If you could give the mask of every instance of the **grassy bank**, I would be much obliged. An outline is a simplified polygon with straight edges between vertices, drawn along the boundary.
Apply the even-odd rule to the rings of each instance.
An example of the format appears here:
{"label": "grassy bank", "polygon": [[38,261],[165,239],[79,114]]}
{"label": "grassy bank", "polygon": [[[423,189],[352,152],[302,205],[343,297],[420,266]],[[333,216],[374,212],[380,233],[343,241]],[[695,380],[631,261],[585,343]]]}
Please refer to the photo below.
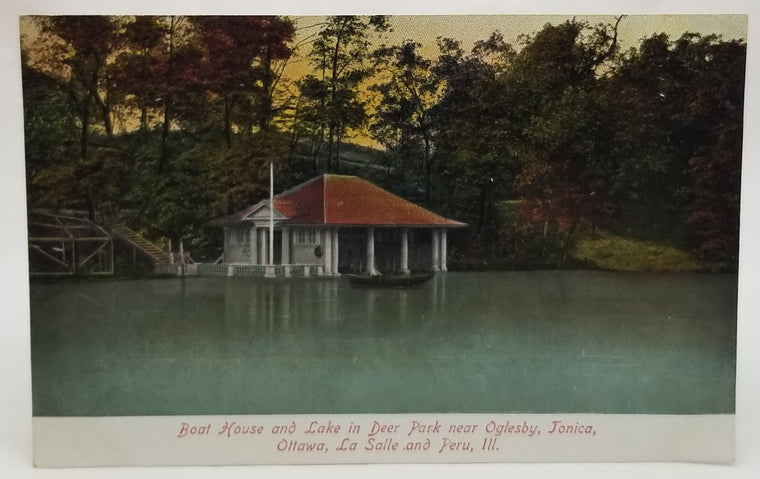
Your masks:
{"label": "grassy bank", "polygon": [[595,233],[586,232],[576,241],[571,254],[574,259],[582,262],[593,268],[618,271],[677,272],[694,272],[715,270],[714,265],[706,264],[688,252],[678,248],[649,240],[639,240],[620,236],[605,230],[597,229]]}

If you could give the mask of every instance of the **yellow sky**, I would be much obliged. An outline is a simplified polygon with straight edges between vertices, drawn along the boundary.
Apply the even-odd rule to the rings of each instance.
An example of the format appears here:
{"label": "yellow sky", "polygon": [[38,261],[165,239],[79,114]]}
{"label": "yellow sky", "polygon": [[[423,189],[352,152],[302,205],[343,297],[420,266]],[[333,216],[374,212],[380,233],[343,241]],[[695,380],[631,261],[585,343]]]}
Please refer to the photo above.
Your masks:
{"label": "yellow sky", "polygon": [[[375,39],[391,45],[397,44],[412,38],[423,45],[422,52],[431,59],[437,56],[436,38],[441,37],[450,37],[460,41],[467,52],[477,40],[486,40],[494,31],[500,31],[506,41],[519,49],[518,37],[523,34],[532,34],[542,29],[546,23],[558,24],[573,18],[593,24],[615,22],[615,16],[611,15],[400,15],[390,17],[392,31],[383,35],[383,39]],[[619,43],[622,49],[637,48],[641,39],[657,33],[666,33],[674,40],[686,32],[721,35],[725,40],[747,38],[747,15],[685,15],[636,15],[626,16],[619,25]],[[318,30],[317,25],[325,21],[325,16],[293,16],[299,29],[298,41]],[[306,44],[298,53],[300,57],[291,61],[286,74],[289,78],[297,78],[309,72],[310,64],[303,58],[310,50]],[[358,135],[351,140],[358,143],[377,146],[370,140]]]}
{"label": "yellow sky", "polygon": [[[450,37],[460,41],[467,52],[477,40],[486,40],[491,33],[498,30],[503,34],[505,41],[518,48],[518,37],[523,34],[532,34],[542,29],[546,23],[557,24],[573,18],[593,24],[615,22],[615,16],[609,15],[401,15],[390,17],[392,31],[384,34],[382,39],[375,39],[391,45],[398,44],[408,39],[416,40],[423,45],[422,52],[431,59],[437,57],[436,38],[441,37]],[[627,15],[621,22],[619,28],[619,42],[623,49],[637,47],[641,39],[652,34],[665,32],[674,40],[686,31],[704,34],[719,34],[725,39],[747,39],[747,15],[685,15]],[[299,29],[298,42],[318,30],[318,25],[326,20],[324,16],[292,16]],[[309,71],[309,63],[302,58],[309,53],[308,45],[303,45],[298,53],[300,58],[292,59],[287,72],[288,77],[297,78]]]}
{"label": "yellow sky", "polygon": [[[516,44],[518,35],[536,33],[547,23],[557,24],[573,18],[594,24],[601,23],[614,23],[615,19],[613,15],[427,15],[418,16],[401,15],[391,16],[390,21],[393,31],[387,34],[385,42],[395,44],[407,39],[415,39],[427,47],[434,48],[436,37],[450,37],[461,41],[467,50],[476,41],[488,38],[492,32],[498,30],[504,35],[506,42]],[[747,15],[631,15],[625,17],[620,24],[619,31],[621,45],[625,48],[636,47],[640,39],[651,34],[665,32],[675,38],[687,31],[705,34],[715,33],[723,35],[724,39],[747,38]],[[307,16],[294,18],[300,28],[324,21],[324,17]]]}
{"label": "yellow sky", "polygon": [[[546,23],[558,24],[574,17],[571,15],[469,15],[465,16],[397,16],[390,19],[395,31],[392,36],[398,39],[410,38],[421,39],[423,44],[433,42],[437,36],[448,36],[462,40],[465,45],[470,45],[475,41],[486,38],[496,29],[504,34],[506,42],[515,43],[519,34],[538,32]],[[721,33],[727,38],[746,37],[747,17],[742,15],[636,15],[625,17],[620,25],[620,40],[626,47],[635,46],[640,38],[654,33],[665,32],[677,37],[686,30],[701,33]],[[579,15],[574,18],[594,24],[599,23],[613,23],[616,18],[612,15]]]}
{"label": "yellow sky", "polygon": [[[434,43],[438,37],[450,37],[461,41],[463,46],[468,51],[475,41],[487,39],[493,31],[499,30],[504,36],[506,41],[516,46],[519,35],[536,33],[547,23],[558,24],[574,17],[592,24],[603,23],[615,23],[614,15],[537,15],[395,15],[390,18],[392,31],[385,34],[382,41],[388,44],[398,44],[407,39],[414,39],[423,45],[425,54],[433,58],[437,53]],[[628,15],[621,21],[619,28],[619,38],[621,46],[626,49],[637,46],[640,39],[651,34],[665,32],[675,39],[686,31],[706,34],[717,33],[725,39],[747,38],[747,15],[665,15]],[[325,21],[325,16],[291,16],[297,23],[300,41],[304,36],[314,33],[319,27],[307,28]],[[21,19],[21,33],[33,38],[34,34],[30,22]],[[299,53],[305,56],[308,52],[308,46],[304,46]],[[295,61],[293,66],[306,63]]]}
{"label": "yellow sky", "polygon": [[[495,31],[500,31],[507,42],[519,49],[518,39],[521,34],[532,34],[542,29],[546,23],[557,24],[573,18],[593,24],[615,22],[614,15],[535,15],[395,15],[390,17],[391,31],[383,34],[382,38],[374,38],[375,43],[399,44],[405,40],[412,39],[422,44],[422,53],[432,59],[437,56],[436,39],[440,37],[450,37],[460,41],[466,52],[476,41],[486,39]],[[622,49],[636,48],[641,39],[656,33],[666,32],[673,40],[688,31],[703,34],[718,34],[727,40],[747,37],[747,15],[694,15],[659,14],[655,15],[628,15],[619,24],[619,41]],[[309,51],[309,44],[304,44],[287,66],[286,77],[296,79],[311,71],[311,67],[305,57]],[[296,43],[317,32],[326,17],[322,16],[291,16],[296,22],[298,30]],[[27,36],[27,42],[35,38],[33,25],[22,17],[20,25],[21,33]],[[366,143],[358,138],[353,138],[360,143]]]}

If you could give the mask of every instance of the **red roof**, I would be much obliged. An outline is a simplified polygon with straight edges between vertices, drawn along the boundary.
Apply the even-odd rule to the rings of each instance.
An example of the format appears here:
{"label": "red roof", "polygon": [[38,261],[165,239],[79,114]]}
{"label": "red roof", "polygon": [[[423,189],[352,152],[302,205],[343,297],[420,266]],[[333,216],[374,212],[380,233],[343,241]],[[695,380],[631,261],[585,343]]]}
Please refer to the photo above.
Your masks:
{"label": "red roof", "polygon": [[[276,211],[287,218],[287,223],[295,225],[385,226],[448,227],[460,227],[466,224],[445,218],[399,197],[363,179],[353,176],[325,174],[303,183],[274,197]],[[243,223],[248,215],[254,212],[256,208],[252,207],[212,223],[220,226]]]}

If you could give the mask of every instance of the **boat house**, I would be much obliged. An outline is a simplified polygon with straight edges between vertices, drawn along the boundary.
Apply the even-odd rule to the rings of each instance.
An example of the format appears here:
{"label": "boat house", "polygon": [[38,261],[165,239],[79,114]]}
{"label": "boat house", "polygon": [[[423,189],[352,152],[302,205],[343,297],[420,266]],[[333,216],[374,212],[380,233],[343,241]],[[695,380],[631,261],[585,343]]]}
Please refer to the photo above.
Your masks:
{"label": "boat house", "polygon": [[210,225],[224,228],[224,260],[229,275],[244,274],[266,276],[331,276],[347,273],[362,273],[370,275],[381,273],[407,273],[411,271],[445,271],[447,267],[447,230],[467,225],[443,217],[399,197],[357,176],[324,174],[229,216],[212,221]]}

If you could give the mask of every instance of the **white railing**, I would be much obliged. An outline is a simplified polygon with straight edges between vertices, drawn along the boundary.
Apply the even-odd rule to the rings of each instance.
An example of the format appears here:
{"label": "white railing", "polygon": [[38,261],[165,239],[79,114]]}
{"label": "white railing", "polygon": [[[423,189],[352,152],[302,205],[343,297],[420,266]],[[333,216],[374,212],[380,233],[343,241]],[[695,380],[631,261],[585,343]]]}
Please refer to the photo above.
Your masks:
{"label": "white railing", "polygon": [[262,277],[266,275],[266,266],[262,265],[231,265],[232,269],[232,276],[253,276]]}
{"label": "white railing", "polygon": [[228,275],[228,267],[226,264],[210,263],[198,263],[196,269],[197,275],[215,275],[224,276]]}
{"label": "white railing", "polygon": [[183,266],[185,266],[181,264],[159,263],[154,263],[154,273],[161,275],[174,275],[181,276],[183,273]]}
{"label": "white railing", "polygon": [[[185,265],[185,275],[191,275],[214,276],[239,276],[262,277],[275,277],[279,278],[288,277],[318,277],[322,275],[324,268],[320,265],[258,265],[242,264],[199,263],[191,265]],[[179,268],[183,265],[156,264],[156,273],[163,274],[183,274]]]}

